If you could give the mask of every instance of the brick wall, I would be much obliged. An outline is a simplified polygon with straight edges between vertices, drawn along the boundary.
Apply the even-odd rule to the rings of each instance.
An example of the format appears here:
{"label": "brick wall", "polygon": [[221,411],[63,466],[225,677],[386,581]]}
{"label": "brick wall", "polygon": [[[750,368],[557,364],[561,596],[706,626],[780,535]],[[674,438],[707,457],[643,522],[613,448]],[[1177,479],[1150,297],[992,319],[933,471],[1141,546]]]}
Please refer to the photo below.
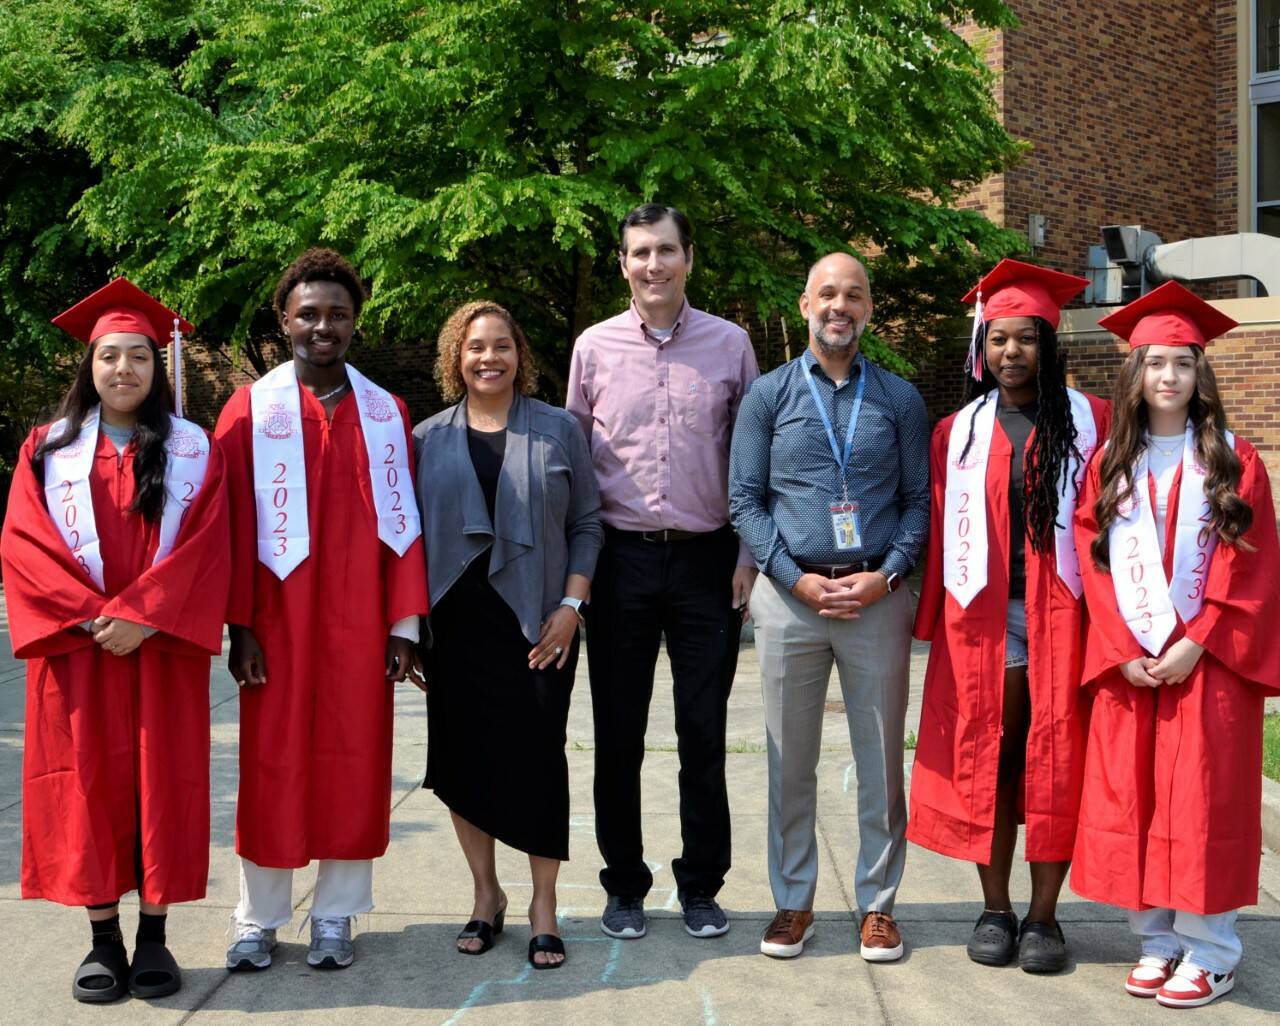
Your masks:
{"label": "brick wall", "polygon": [[1239,113],[1237,103],[1237,69],[1240,56],[1237,35],[1237,20],[1239,4],[1248,0],[1214,0],[1212,17],[1214,39],[1213,52],[1215,137],[1214,142],[1216,234],[1230,234],[1239,230]]}
{"label": "brick wall", "polygon": [[[965,25],[963,35],[987,47],[987,62],[1001,77],[998,95],[1007,130],[1033,147],[1017,166],[983,184],[967,201],[1007,227],[1025,233],[1030,213],[1047,216],[1046,244],[1034,258],[1060,270],[1082,274],[1089,246],[1100,242],[1099,226],[1112,223],[1143,223],[1167,241],[1217,233],[1224,201],[1218,189],[1233,190],[1234,158],[1221,151],[1234,137],[1234,5],[1220,0],[1210,5],[1194,0],[1102,0],[1086,8],[1042,0],[1011,0],[1021,25],[995,38]],[[1226,112],[1224,90],[1232,94],[1230,112]]]}

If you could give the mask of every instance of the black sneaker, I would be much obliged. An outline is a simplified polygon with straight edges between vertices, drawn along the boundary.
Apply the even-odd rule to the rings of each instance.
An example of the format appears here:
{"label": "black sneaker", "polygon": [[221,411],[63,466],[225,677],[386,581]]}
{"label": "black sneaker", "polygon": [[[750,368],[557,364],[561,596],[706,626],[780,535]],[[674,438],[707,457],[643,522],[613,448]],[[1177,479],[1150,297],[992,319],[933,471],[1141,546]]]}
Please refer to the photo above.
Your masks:
{"label": "black sneaker", "polygon": [[1018,954],[1018,917],[1011,911],[996,911],[984,910],[977,923],[967,945],[968,958],[978,963],[991,966],[1008,966]]}
{"label": "black sneaker", "polygon": [[1059,923],[1023,922],[1018,949],[1019,966],[1027,973],[1048,973],[1062,971],[1067,966],[1067,948],[1062,930]]}
{"label": "black sneaker", "polygon": [[716,901],[709,895],[694,892],[688,893],[681,892],[680,896],[686,932],[692,936],[700,938],[709,938],[725,935],[729,929],[727,917]]}
{"label": "black sneaker", "polygon": [[601,921],[601,929],[608,936],[621,939],[636,939],[644,936],[647,931],[647,922],[644,912],[642,898],[626,898],[610,894]]}

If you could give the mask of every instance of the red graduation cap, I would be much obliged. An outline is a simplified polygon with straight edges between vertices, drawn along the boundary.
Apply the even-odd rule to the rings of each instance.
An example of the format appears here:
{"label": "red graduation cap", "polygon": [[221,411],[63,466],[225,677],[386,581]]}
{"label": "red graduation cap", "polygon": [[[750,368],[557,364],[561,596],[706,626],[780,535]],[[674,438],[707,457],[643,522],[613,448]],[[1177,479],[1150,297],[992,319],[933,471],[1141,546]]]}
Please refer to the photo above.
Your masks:
{"label": "red graduation cap", "polygon": [[1209,341],[1235,328],[1238,323],[1209,304],[1177,282],[1170,281],[1098,321],[1100,326],[1129,341],[1131,350],[1152,344],[1172,346],[1197,346],[1203,349]]}
{"label": "red graduation cap", "polygon": [[119,277],[54,318],[52,322],[85,344],[90,344],[103,335],[118,332],[141,333],[162,347],[172,342],[175,322],[181,332],[189,333],[194,330],[192,324],[123,277]]}
{"label": "red graduation cap", "polygon": [[962,299],[967,304],[977,304],[982,323],[1009,317],[1040,317],[1056,329],[1059,325],[1061,307],[1085,288],[1089,283],[1088,279],[1009,259],[1003,259]]}

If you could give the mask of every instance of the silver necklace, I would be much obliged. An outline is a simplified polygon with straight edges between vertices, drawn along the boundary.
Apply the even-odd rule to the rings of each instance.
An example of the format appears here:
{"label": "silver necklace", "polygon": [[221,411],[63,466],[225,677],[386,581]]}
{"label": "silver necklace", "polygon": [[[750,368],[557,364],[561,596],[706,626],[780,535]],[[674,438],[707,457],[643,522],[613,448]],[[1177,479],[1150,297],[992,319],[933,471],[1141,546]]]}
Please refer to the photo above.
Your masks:
{"label": "silver necklace", "polygon": [[314,397],[317,401],[324,402],[343,392],[349,386],[349,381],[344,380],[337,388],[323,395],[315,395]]}
{"label": "silver necklace", "polygon": [[1166,457],[1171,457],[1178,453],[1182,447],[1182,443],[1176,444],[1171,448],[1167,449],[1156,442],[1153,436],[1148,436],[1147,441],[1159,452]]}

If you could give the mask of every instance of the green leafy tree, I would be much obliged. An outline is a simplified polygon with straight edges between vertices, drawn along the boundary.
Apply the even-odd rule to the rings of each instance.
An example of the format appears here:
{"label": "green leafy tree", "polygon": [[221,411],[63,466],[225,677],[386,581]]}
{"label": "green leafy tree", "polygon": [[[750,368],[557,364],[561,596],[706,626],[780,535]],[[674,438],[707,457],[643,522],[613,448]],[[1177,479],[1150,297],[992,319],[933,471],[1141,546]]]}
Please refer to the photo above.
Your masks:
{"label": "green leafy tree", "polygon": [[[387,340],[429,340],[454,302],[484,294],[510,305],[530,331],[555,393],[575,333],[624,301],[616,260],[616,224],[634,203],[655,198],[684,208],[695,222],[696,264],[690,291],[700,306],[753,318],[794,317],[799,276],[816,254],[852,244],[874,254],[872,273],[902,286],[1003,254],[1012,247],[1009,235],[955,202],[970,186],[1006,166],[1018,150],[999,123],[982,59],[951,30],[967,17],[989,26],[1010,24],[1009,10],[995,1],[885,0],[877,4],[679,0],[640,8],[608,0],[313,0],[285,6],[270,0],[225,0],[176,75],[146,60],[81,85],[58,116],[59,138],[82,149],[102,177],[79,198],[74,227],[143,281],[165,283],[209,340],[251,344],[271,327],[263,312],[278,271],[304,246],[323,242],[348,253],[375,285],[364,329]],[[900,302],[891,324],[919,327],[910,304]],[[955,280],[940,301],[954,310]]]}
{"label": "green leafy tree", "polygon": [[967,17],[990,27],[1010,24],[1009,10],[995,1],[889,0],[873,4],[681,0],[639,8],[605,0],[368,0],[360,4],[321,0],[284,5],[268,0],[0,0],[0,459],[11,454],[32,419],[63,387],[80,349],[47,324],[59,309],[115,273],[127,273],[196,320],[205,344],[240,348],[260,371],[272,361],[269,294],[280,269],[305,245],[330,244],[351,255],[375,286],[365,331],[389,341],[429,341],[453,303],[484,294],[510,305],[529,330],[554,397],[576,332],[626,302],[617,267],[616,222],[635,203],[653,198],[683,207],[695,221],[697,254],[691,294],[705,308],[754,320],[788,317],[795,341],[804,339],[795,304],[800,276],[817,254],[851,244],[872,255],[880,334],[866,345],[892,365],[923,351],[978,266],[1012,249],[1013,238],[955,200],[975,183],[1006,166],[1018,149],[999,125],[982,59],[950,29]]}
{"label": "green leafy tree", "polygon": [[[129,0],[0,0],[0,471],[5,469],[35,420],[63,393],[83,350],[48,320],[71,302],[103,284],[129,243],[93,238],[72,214],[83,193],[113,171],[63,129],[61,119],[76,97],[116,77],[152,79],[179,88],[173,72],[189,57],[203,25],[195,11],[212,12],[212,4],[139,2]],[[148,282],[161,289],[169,282]]]}

